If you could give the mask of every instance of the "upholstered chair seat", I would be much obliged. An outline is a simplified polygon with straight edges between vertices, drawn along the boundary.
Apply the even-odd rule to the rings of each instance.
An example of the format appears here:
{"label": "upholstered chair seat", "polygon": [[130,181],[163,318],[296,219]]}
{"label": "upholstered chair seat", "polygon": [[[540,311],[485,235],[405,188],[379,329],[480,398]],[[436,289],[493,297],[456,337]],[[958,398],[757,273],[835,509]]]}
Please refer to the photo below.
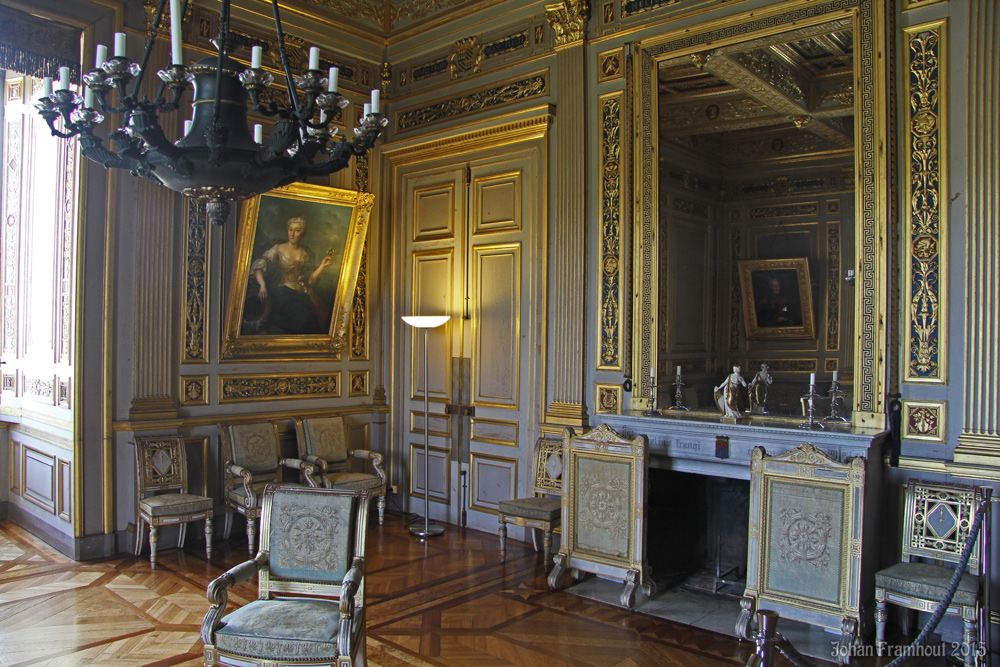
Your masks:
{"label": "upholstered chair seat", "polygon": [[[943,599],[954,573],[953,569],[933,563],[914,562],[910,563],[898,563],[876,574],[876,585],[884,590],[927,599]],[[979,594],[979,577],[967,572],[961,578],[952,602],[965,605],[975,605]]]}
{"label": "upholstered chair seat", "polygon": [[[232,568],[209,584],[207,596],[211,605],[201,628],[205,667],[220,665],[247,667],[363,667],[366,663],[365,604],[365,550],[370,491],[267,485],[262,497],[260,549],[255,558]],[[228,590],[257,576],[258,598],[227,614]]]}
{"label": "upholstered chair seat", "polygon": [[514,515],[542,521],[554,521],[561,515],[561,501],[555,498],[533,497],[515,499],[507,501],[501,501],[498,505],[499,512],[506,515]]}
{"label": "upholstered chair seat", "polygon": [[160,517],[179,513],[183,514],[208,510],[212,509],[214,502],[211,498],[186,494],[164,494],[139,501],[140,509],[152,516]]}

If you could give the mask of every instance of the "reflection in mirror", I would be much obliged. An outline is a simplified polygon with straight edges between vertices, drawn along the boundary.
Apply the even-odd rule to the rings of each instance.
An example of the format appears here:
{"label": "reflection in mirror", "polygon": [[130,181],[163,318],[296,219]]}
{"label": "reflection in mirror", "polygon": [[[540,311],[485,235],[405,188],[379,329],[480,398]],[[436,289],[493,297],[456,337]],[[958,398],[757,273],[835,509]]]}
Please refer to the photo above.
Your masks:
{"label": "reflection in mirror", "polygon": [[[811,375],[816,378],[816,392],[826,399],[835,373],[847,407],[852,405],[854,320],[854,288],[845,278],[854,263],[854,67],[851,22],[845,19],[797,30],[794,38],[780,34],[657,62],[659,190],[657,282],[658,402],[662,407],[674,404],[674,368],[682,367],[685,403],[696,410],[722,416],[714,391],[738,364],[748,384],[766,364],[771,384],[757,394],[753,413],[801,417]],[[741,385],[732,404],[752,408],[749,390]],[[829,400],[817,402],[817,419],[829,412]]]}

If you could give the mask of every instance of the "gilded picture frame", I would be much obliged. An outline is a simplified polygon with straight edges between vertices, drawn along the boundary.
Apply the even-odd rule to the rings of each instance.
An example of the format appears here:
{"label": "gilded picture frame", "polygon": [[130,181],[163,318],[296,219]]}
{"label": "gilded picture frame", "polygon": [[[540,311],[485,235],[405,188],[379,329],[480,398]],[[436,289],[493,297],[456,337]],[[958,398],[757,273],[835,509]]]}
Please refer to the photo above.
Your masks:
{"label": "gilded picture frame", "polygon": [[282,357],[287,355],[334,356],[346,347],[348,322],[374,197],[371,193],[300,183],[296,183],[253,198],[243,208],[236,245],[226,318],[222,355],[224,359]]}
{"label": "gilded picture frame", "polygon": [[758,260],[743,260],[738,263],[745,330],[748,339],[814,339],[816,335],[809,264],[806,258]]}

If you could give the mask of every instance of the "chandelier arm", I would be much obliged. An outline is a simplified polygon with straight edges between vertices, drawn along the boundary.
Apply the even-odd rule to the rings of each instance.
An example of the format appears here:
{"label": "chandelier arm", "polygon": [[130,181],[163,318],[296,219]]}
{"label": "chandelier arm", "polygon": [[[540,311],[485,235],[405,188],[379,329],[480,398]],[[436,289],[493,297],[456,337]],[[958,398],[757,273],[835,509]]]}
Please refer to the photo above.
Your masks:
{"label": "chandelier arm", "polygon": [[[166,0],[159,0],[153,23],[147,38],[138,74],[135,79],[132,91],[132,96],[137,96],[139,93],[155,41],[156,37],[165,7]],[[162,92],[162,86],[159,93],[158,91],[157,98]],[[124,84],[121,89],[124,90]]]}
{"label": "chandelier arm", "polygon": [[282,119],[276,123],[275,127],[269,137],[267,145],[257,152],[255,159],[258,163],[262,165],[280,157],[285,156],[288,149],[299,137],[298,130],[294,122],[287,119]]}
{"label": "chandelier arm", "polygon": [[297,93],[288,58],[283,30],[281,24],[278,0],[272,0],[272,7],[280,58],[285,75],[290,104],[296,119],[300,118],[300,108]]}
{"label": "chandelier arm", "polygon": [[137,160],[126,157],[108,150],[100,138],[90,132],[80,133],[79,139],[82,154],[89,159],[102,165],[106,168],[123,168],[132,171],[142,171],[142,166]]}
{"label": "chandelier arm", "polygon": [[183,157],[184,151],[168,140],[158,122],[157,116],[153,110],[134,114],[132,125],[134,131],[150,148],[150,152],[158,153],[164,156],[167,162],[175,162]]}
{"label": "chandelier arm", "polygon": [[275,102],[269,102],[266,106],[260,102],[260,97],[258,89],[248,89],[248,93],[249,93],[254,111],[268,117],[278,116],[280,112]]}
{"label": "chandelier arm", "polygon": [[348,166],[352,157],[356,154],[354,143],[344,140],[332,144],[330,151],[330,157],[320,162],[303,166],[299,170],[300,176],[318,176],[331,174]]}

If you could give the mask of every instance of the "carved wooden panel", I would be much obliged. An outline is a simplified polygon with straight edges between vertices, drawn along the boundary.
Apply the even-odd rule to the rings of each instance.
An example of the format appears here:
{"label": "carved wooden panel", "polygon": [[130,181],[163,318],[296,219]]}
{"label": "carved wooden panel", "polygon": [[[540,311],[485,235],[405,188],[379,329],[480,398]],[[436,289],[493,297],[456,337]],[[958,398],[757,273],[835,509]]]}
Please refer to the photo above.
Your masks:
{"label": "carved wooden panel", "polygon": [[[451,498],[450,469],[450,453],[447,448],[435,447],[429,447],[428,454],[430,465],[428,477],[429,485],[429,497],[431,501],[440,502],[448,504]],[[424,499],[424,450],[422,442],[418,443],[411,442],[408,459],[409,463],[409,491],[411,498]]]}
{"label": "carved wooden panel", "polygon": [[[422,315],[438,315],[450,313],[454,299],[454,250],[450,248],[416,253],[412,259],[412,313]],[[452,353],[451,322],[427,331],[428,376],[427,383],[430,401],[451,402]],[[402,335],[411,335],[409,383],[411,398],[423,397],[425,384],[423,373],[424,332],[408,327]]]}
{"label": "carved wooden panel", "polygon": [[473,307],[475,311],[473,327],[473,400],[474,404],[518,409],[520,353],[520,243],[473,247]]}
{"label": "carved wooden panel", "polygon": [[497,514],[499,502],[518,497],[518,461],[514,458],[491,456],[472,452],[470,460],[471,480],[469,508],[474,510]]}
{"label": "carved wooden panel", "polygon": [[413,194],[414,201],[413,236],[413,241],[421,241],[439,238],[453,238],[455,231],[456,183],[448,182],[414,189]]}
{"label": "carved wooden panel", "polygon": [[472,185],[473,213],[472,227],[475,234],[504,231],[512,231],[521,229],[521,172],[475,177]]}
{"label": "carved wooden panel", "polygon": [[519,423],[515,421],[510,421],[478,417],[471,420],[471,441],[474,442],[507,446],[518,447],[518,439]]}
{"label": "carved wooden panel", "polygon": [[22,445],[22,451],[21,468],[23,484],[23,498],[53,514],[56,512],[56,470],[54,457],[26,446]]}

